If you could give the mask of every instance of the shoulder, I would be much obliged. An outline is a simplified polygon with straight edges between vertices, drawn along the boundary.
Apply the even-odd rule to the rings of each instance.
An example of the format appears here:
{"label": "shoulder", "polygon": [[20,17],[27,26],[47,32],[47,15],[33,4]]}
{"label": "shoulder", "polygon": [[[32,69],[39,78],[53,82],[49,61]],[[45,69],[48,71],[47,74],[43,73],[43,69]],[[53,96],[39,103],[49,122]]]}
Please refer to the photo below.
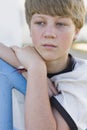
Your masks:
{"label": "shoulder", "polygon": [[74,57],[75,60],[78,65],[85,65],[83,66],[87,65],[87,60],[86,59],[82,59],[80,58]]}
{"label": "shoulder", "polygon": [[85,71],[86,73],[87,69],[87,60],[85,59],[83,59],[75,57],[76,64],[75,65],[74,70],[81,70],[79,71],[83,70],[83,73]]}

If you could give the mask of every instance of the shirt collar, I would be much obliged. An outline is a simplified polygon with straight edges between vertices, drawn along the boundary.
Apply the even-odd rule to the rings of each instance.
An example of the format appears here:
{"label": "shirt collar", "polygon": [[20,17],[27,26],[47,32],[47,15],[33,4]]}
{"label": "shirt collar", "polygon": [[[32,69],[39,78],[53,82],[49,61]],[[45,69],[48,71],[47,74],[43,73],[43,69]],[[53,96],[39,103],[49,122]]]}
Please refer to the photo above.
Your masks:
{"label": "shirt collar", "polygon": [[73,70],[75,66],[76,62],[76,61],[72,55],[70,53],[69,55],[69,59],[70,59],[68,64],[66,68],[65,69],[61,71],[56,73],[51,73],[53,74],[49,73],[48,72],[47,77],[50,78],[56,75],[59,75],[60,74],[69,72]]}

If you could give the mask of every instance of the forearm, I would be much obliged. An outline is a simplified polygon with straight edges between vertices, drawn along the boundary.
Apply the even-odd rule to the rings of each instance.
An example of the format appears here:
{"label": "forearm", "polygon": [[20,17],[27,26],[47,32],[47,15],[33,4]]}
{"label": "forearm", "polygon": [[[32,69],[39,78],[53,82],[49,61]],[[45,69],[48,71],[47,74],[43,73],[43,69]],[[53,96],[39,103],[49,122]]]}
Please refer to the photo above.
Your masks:
{"label": "forearm", "polygon": [[42,72],[42,70],[39,70],[42,68],[38,68],[40,69],[38,69],[33,70],[35,69],[29,71],[27,85],[26,101],[25,106],[25,118],[26,130],[56,130],[56,123],[51,110],[49,99],[48,93],[47,80],[45,68]]}
{"label": "forearm", "polygon": [[20,65],[20,63],[17,58],[15,54],[12,50],[11,48],[6,46],[1,43],[0,44],[0,58],[1,58],[7,62],[15,67],[21,66]]}

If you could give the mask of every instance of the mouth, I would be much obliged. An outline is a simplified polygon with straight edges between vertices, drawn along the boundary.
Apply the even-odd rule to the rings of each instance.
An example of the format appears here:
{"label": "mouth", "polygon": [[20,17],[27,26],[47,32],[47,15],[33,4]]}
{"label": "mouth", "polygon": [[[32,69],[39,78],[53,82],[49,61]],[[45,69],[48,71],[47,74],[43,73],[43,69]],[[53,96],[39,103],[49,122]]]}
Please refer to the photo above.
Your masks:
{"label": "mouth", "polygon": [[48,49],[52,49],[58,47],[56,45],[52,44],[43,44],[42,46]]}

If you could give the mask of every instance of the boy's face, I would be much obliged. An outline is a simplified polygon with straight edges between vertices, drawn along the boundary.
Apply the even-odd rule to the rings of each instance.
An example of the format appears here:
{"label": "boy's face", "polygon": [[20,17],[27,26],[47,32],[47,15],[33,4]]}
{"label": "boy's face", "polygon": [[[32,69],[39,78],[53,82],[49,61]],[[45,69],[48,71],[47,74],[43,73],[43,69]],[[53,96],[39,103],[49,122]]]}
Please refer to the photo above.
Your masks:
{"label": "boy's face", "polygon": [[53,16],[41,14],[34,14],[32,17],[31,21],[30,30],[33,43],[34,46],[39,53],[44,59],[45,60],[47,61],[56,60],[62,57],[63,58],[67,56],[65,55],[67,55],[73,41],[73,40],[77,34],[74,23],[73,22],[70,18],[66,18],[58,16],[53,17]]}

